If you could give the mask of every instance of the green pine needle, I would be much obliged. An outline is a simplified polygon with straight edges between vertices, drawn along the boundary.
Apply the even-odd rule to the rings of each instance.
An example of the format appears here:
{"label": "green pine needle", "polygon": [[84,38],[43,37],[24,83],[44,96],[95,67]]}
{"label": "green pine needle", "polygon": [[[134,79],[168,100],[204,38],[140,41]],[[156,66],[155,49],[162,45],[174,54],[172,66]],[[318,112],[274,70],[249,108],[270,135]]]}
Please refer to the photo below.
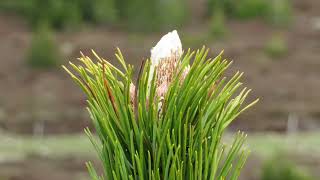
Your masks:
{"label": "green pine needle", "polygon": [[[103,165],[103,174],[98,176],[91,163],[86,163],[92,179],[124,179],[155,180],[188,179],[192,180],[199,179],[237,179],[248,156],[249,152],[242,148],[246,135],[239,132],[230,147],[224,146],[222,142],[223,133],[229,124],[243,111],[255,104],[257,100],[246,106],[244,102],[250,90],[241,86],[240,79],[243,73],[237,73],[230,79],[223,78],[224,71],[232,64],[222,58],[222,53],[213,59],[207,59],[208,49],[203,48],[194,52],[189,50],[181,59],[180,65],[176,72],[163,101],[162,110],[158,112],[158,105],[160,101],[156,94],[156,71],[151,78],[150,71],[151,62],[147,60],[142,68],[136,85],[135,102],[131,103],[130,85],[133,81],[133,66],[127,64],[120,50],[117,49],[116,57],[124,70],[124,73],[93,52],[98,62],[93,62],[89,57],[82,55],[79,59],[82,65],[71,64],[72,73],[67,67],[63,67],[86,94],[88,99],[88,109],[98,137],[98,142],[88,128],[85,130],[97,152]],[[181,79],[184,69],[190,64],[190,70],[182,82]]]}

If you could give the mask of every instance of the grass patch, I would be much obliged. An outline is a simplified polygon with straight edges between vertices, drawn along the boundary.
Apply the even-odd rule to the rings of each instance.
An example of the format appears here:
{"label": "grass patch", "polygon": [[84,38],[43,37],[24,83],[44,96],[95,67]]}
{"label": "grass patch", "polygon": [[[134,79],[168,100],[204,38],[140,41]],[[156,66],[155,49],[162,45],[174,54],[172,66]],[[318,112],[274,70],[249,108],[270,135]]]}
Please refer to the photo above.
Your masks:
{"label": "grass patch", "polygon": [[[249,134],[247,143],[252,151],[262,156],[267,157],[271,156],[277,152],[281,151],[286,152],[290,152],[309,155],[312,154],[320,154],[320,142],[318,138],[320,134],[318,133],[304,133],[293,135],[289,135],[289,136],[281,134],[271,133],[266,134],[262,133],[257,134]],[[299,144],[299,146],[296,145]]]}
{"label": "grass patch", "polygon": [[9,134],[2,134],[0,140],[0,161],[14,161],[21,160],[28,157],[30,155],[36,155],[54,157],[82,156],[92,156],[95,154],[93,149],[89,140],[86,136],[82,134],[72,135],[62,135],[50,136],[41,138],[39,137],[25,136],[21,136]]}
{"label": "grass patch", "polygon": [[28,50],[27,59],[27,64],[31,67],[37,69],[50,69],[56,67],[57,67],[59,61],[60,55],[59,51],[56,45],[54,40],[53,35],[47,25],[43,25],[33,34],[33,38],[32,40],[30,49]]}
{"label": "grass patch", "polygon": [[300,167],[296,163],[292,162],[289,158],[286,158],[287,155],[284,153],[279,153],[274,156],[264,163],[262,170],[261,180],[311,180],[315,179],[309,174],[309,172],[304,169]]}
{"label": "grass patch", "polygon": [[268,56],[273,57],[271,58],[276,58],[281,57],[287,54],[288,50],[288,46],[286,41],[283,36],[279,35],[273,35],[269,41],[268,41],[266,45],[265,50]]}
{"label": "grass patch", "polygon": [[[62,135],[47,136],[42,138],[29,136],[23,136],[8,134],[0,134],[0,161],[7,160],[18,160],[32,154],[39,155],[44,155],[52,157],[82,156],[95,156],[94,150],[88,138],[84,134]],[[276,153],[280,151],[285,152],[290,152],[308,155],[310,154],[320,154],[320,143],[319,139],[320,133],[307,133],[288,136],[281,134],[276,134],[270,133],[266,134],[262,133],[249,134],[246,143],[249,146],[253,153],[266,158],[270,158]],[[226,141],[228,141],[227,137]]]}
{"label": "grass patch", "polygon": [[225,22],[225,13],[223,9],[222,10],[222,6],[221,8],[216,8],[216,9],[213,14],[211,18],[210,25],[210,35],[215,39],[222,39],[226,34],[227,30]]}

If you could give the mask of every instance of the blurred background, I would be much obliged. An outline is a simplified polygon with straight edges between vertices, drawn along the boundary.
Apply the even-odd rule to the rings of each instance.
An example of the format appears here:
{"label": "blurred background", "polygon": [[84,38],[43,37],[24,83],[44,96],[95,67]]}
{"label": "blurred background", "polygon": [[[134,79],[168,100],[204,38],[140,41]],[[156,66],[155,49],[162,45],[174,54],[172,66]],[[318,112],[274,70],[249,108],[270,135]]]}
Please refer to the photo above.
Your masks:
{"label": "blurred background", "polygon": [[204,45],[210,48],[212,57],[224,49],[226,58],[235,61],[227,75],[239,70],[245,72],[244,84],[253,90],[251,101],[259,96],[260,102],[234,122],[229,130],[230,134],[239,129],[248,132],[248,145],[252,152],[241,176],[243,180],[303,180],[319,179],[320,175],[320,36],[320,0],[315,0],[0,0],[0,159],[0,180],[89,180],[84,163],[89,160],[99,165],[96,155],[83,131],[85,127],[92,125],[85,108],[85,97],[62,69],[60,64],[67,64],[69,60],[75,61],[81,51],[87,55],[91,55],[91,49],[95,50],[99,55],[115,63],[114,51],[117,46],[121,49],[127,61],[136,67],[140,66],[142,60],[150,57],[150,48],[154,46],[161,36],[174,29],[178,30],[184,48],[199,48]]}

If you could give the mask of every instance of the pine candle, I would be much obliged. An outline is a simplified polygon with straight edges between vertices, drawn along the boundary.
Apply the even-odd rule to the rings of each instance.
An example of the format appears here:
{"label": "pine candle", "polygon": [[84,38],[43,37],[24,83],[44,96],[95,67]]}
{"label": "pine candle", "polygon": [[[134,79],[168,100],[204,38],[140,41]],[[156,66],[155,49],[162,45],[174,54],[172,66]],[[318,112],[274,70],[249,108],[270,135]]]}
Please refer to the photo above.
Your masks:
{"label": "pine candle", "polygon": [[87,163],[91,179],[126,179],[135,180],[146,179],[150,180],[187,179],[191,180],[214,179],[237,179],[249,153],[243,146],[246,134],[238,132],[230,147],[223,144],[222,136],[227,127],[245,110],[255,104],[258,100],[248,104],[244,102],[250,91],[239,82],[243,74],[238,72],[229,79],[222,77],[231,63],[222,58],[222,52],[214,58],[207,58],[209,50],[204,48],[196,51],[189,50],[183,53],[181,42],[177,31],[172,31],[161,38],[161,39],[151,51],[151,60],[146,60],[140,71],[137,83],[132,83],[133,66],[126,63],[121,51],[117,49],[116,58],[124,70],[120,70],[104,59],[93,53],[97,60],[93,61],[90,57],[83,55],[79,59],[82,65],[76,65],[70,62],[71,68],[74,73],[65,67],[64,68],[85,93],[88,100],[88,110],[96,131],[97,137],[93,135],[87,127],[85,131],[92,142],[102,163],[103,171],[101,175],[96,172],[91,163]]}

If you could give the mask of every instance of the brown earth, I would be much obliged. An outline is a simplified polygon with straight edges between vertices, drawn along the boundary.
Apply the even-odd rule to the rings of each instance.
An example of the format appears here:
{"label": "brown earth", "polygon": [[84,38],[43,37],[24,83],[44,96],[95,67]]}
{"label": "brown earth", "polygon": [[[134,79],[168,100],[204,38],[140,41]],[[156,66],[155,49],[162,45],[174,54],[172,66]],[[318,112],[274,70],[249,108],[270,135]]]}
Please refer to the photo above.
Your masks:
{"label": "brown earth", "polygon": [[55,180],[59,179],[60,180],[79,180],[90,179],[86,170],[85,163],[86,160],[77,158],[57,159],[48,158],[44,157],[31,157],[22,161],[4,163],[0,165],[0,179],[7,180]]}
{"label": "brown earth", "polygon": [[[253,89],[251,100],[260,97],[259,104],[246,113],[233,124],[232,129],[285,131],[289,115],[299,119],[299,129],[304,130],[314,130],[320,128],[320,98],[319,94],[320,86],[320,10],[320,1],[314,0],[296,1],[294,22],[288,30],[275,31],[271,26],[258,20],[246,22],[228,21],[228,34],[224,41],[208,40],[204,39],[205,45],[212,49],[212,56],[225,48],[225,57],[234,61],[231,72],[238,70],[245,72],[245,85]],[[20,133],[33,133],[39,125],[44,127],[44,133],[63,133],[78,132],[90,124],[85,108],[85,98],[62,69],[58,68],[48,71],[38,71],[26,66],[25,59],[26,49],[29,47],[32,33],[28,26],[18,18],[9,15],[1,14],[0,19],[0,114],[0,129]],[[149,57],[149,50],[157,41],[163,33],[155,33],[147,35],[118,31],[102,27],[93,29],[85,27],[79,32],[62,32],[56,34],[56,40],[65,58],[61,60],[61,64],[67,64],[67,60],[74,60],[78,55],[80,50],[86,54],[90,54],[90,49],[95,49],[101,56],[109,58],[113,63],[115,46],[120,47],[129,63],[139,66],[141,60]],[[195,46],[198,37],[202,37],[207,31],[208,26],[204,23],[193,22],[189,27],[179,30],[184,47]],[[281,33],[288,43],[288,53],[281,57],[273,58],[266,54],[265,47],[268,41],[274,33]],[[194,11],[198,16],[202,14]]]}

